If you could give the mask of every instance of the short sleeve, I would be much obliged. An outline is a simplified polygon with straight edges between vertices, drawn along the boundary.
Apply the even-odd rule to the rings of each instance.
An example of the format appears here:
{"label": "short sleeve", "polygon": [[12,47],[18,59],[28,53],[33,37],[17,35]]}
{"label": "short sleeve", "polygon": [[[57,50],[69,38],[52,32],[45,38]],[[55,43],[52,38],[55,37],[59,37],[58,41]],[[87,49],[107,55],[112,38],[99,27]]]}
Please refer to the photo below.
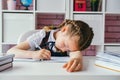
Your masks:
{"label": "short sleeve", "polygon": [[44,29],[41,29],[40,31],[33,34],[27,38],[27,40],[30,46],[30,50],[35,50],[35,43],[39,45],[41,44],[43,38],[45,37],[46,33]]}

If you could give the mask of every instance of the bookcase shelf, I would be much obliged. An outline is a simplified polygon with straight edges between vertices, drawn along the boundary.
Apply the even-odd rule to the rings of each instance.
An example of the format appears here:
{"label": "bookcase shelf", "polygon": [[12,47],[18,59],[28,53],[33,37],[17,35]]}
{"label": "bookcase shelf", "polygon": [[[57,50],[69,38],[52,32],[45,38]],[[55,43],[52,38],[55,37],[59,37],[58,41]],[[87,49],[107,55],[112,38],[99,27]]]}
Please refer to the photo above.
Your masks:
{"label": "bookcase shelf", "polygon": [[17,13],[21,12],[26,13],[33,13],[33,11],[31,10],[27,11],[23,10],[2,10],[3,14],[4,12],[13,13],[11,12]]}
{"label": "bookcase shelf", "polygon": [[[106,31],[107,30],[113,29],[114,31],[119,30],[119,32],[115,32],[117,33],[117,35],[120,35],[120,29],[118,26],[120,26],[120,10],[118,9],[114,9],[116,10],[110,8],[109,4],[111,4],[117,8],[119,8],[119,5],[117,4],[116,5],[111,3],[112,1],[114,2],[115,0],[106,0],[101,0],[102,2],[99,11],[91,11],[91,7],[90,0],[86,0],[86,11],[75,11],[74,8],[74,0],[33,0],[33,2],[31,6],[30,5],[29,10],[24,10],[25,8],[20,4],[20,0],[15,0],[17,1],[16,6],[16,10],[8,10],[7,7],[7,0],[1,0],[0,3],[0,13],[3,15],[0,15],[0,23],[1,21],[0,28],[0,50],[1,52],[5,52],[9,49],[11,45],[13,46],[17,44],[17,38],[19,37],[20,33],[25,32],[29,30],[32,30],[39,29],[46,25],[50,26],[52,25],[56,26],[60,23],[65,19],[69,19],[80,20],[84,21],[87,23],[93,28],[94,32],[94,40],[93,38],[92,44],[88,49],[83,52],[83,54],[88,54],[95,55],[97,51],[103,51],[107,50],[120,51],[120,48],[117,46],[120,46],[120,41],[116,42],[106,42],[106,34],[108,34]],[[113,32],[109,34],[112,35],[114,34]],[[119,4],[119,1],[120,0],[116,0],[116,2],[118,1]],[[112,25],[113,23],[117,25]],[[120,39],[120,37],[118,36],[118,39]],[[109,39],[108,39],[109,41],[111,40]],[[117,47],[116,49],[114,48]],[[114,36],[113,38],[115,38]],[[4,49],[6,50],[3,50]]]}

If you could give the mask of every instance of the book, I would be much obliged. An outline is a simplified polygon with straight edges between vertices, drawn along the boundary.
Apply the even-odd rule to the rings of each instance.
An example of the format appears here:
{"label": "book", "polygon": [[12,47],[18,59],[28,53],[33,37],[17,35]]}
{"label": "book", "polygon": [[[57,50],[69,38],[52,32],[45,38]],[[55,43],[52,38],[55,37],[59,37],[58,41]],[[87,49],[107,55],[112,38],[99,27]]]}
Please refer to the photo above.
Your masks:
{"label": "book", "polygon": [[120,72],[120,54],[116,52],[98,52],[96,56],[95,65],[99,66],[100,67],[101,67],[112,70]]}
{"label": "book", "polygon": [[114,62],[116,62],[120,64],[120,54],[118,54],[111,52],[103,52],[105,53],[101,52],[98,52],[96,56],[98,58],[100,58],[108,60]]}
{"label": "book", "polygon": [[102,9],[102,0],[99,0],[98,9],[98,11],[101,11]]}
{"label": "book", "polygon": [[0,56],[0,65],[2,65],[13,61],[14,54],[9,54],[11,55],[6,55]]}
{"label": "book", "polygon": [[0,66],[0,72],[12,67],[13,65],[13,63],[11,62]]}
{"label": "book", "polygon": [[90,0],[91,7],[91,11],[98,11],[99,0]]}
{"label": "book", "polygon": [[0,62],[7,59],[12,58],[16,55],[12,54],[9,54],[11,55],[0,55]]}
{"label": "book", "polygon": [[14,61],[19,62],[50,62],[57,63],[55,62],[62,63],[69,61],[69,57],[51,57],[51,59],[49,60],[43,60],[31,59],[27,59],[19,58],[15,58]]}
{"label": "book", "polygon": [[9,54],[11,55],[4,55],[0,56],[0,72],[5,70],[11,67],[12,67],[13,57],[14,59],[14,54]]}
{"label": "book", "polygon": [[86,0],[74,0],[74,11],[86,11]]}
{"label": "book", "polygon": [[13,58],[10,58],[0,61],[0,66],[7,63],[13,62]]}
{"label": "book", "polygon": [[120,64],[113,63],[101,60],[96,60],[95,63],[95,65],[100,67],[104,68],[115,71],[120,72]]}

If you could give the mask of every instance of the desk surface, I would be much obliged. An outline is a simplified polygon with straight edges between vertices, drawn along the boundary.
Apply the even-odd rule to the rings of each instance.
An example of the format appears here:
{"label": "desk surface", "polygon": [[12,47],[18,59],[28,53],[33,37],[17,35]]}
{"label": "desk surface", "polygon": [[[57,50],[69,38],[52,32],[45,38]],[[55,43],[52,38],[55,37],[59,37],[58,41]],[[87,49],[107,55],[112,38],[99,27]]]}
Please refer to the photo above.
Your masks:
{"label": "desk surface", "polygon": [[32,79],[39,80],[74,80],[72,79],[77,80],[83,79],[86,80],[90,79],[93,80],[119,80],[120,78],[120,72],[117,72],[109,70],[99,67],[98,67],[94,65],[95,57],[83,57],[83,61],[84,65],[83,65],[84,67],[82,71],[78,72],[74,72],[72,73],[66,72],[66,70],[62,68],[62,67],[64,63],[50,63],[44,62],[46,63],[42,62],[13,62],[13,68],[11,69],[9,69],[0,73],[0,78],[1,78],[0,80],[34,80]]}

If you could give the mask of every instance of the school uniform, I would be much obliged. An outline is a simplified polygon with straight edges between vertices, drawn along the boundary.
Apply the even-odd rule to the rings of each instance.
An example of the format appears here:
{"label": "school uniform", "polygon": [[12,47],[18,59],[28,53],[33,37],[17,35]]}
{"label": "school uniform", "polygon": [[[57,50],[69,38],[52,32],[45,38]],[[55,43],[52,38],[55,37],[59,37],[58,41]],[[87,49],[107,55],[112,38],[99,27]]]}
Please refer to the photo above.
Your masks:
{"label": "school uniform", "polygon": [[47,32],[43,29],[42,29],[38,32],[37,32],[34,34],[28,37],[27,40],[30,46],[30,49],[28,50],[39,50],[36,46],[36,44],[40,46],[42,48],[48,49],[51,53],[51,56],[67,56],[67,52],[62,53],[57,51],[56,47],[55,46],[55,40],[54,35],[53,35],[56,30],[52,30],[48,32]]}

